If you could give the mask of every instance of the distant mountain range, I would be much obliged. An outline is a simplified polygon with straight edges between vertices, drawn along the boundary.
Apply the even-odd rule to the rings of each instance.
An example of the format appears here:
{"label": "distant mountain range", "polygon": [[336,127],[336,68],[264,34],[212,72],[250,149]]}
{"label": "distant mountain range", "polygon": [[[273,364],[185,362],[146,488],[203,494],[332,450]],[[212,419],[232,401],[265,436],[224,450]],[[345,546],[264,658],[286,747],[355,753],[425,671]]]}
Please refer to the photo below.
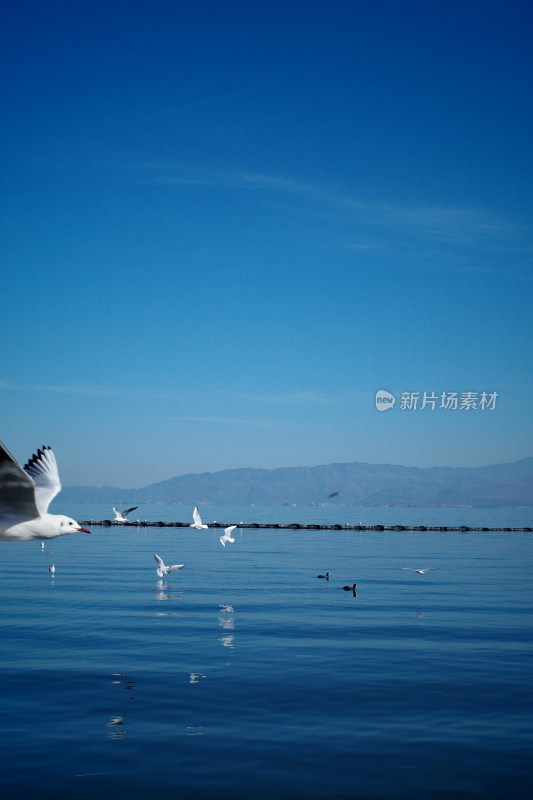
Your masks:
{"label": "distant mountain range", "polygon": [[244,505],[251,504],[281,505],[286,504],[312,505],[326,502],[374,507],[380,506],[427,507],[462,506],[485,507],[512,506],[533,506],[533,456],[516,462],[479,467],[445,467],[423,468],[384,464],[344,463],[310,467],[291,467],[272,469],[243,468],[196,474],[185,474],[138,489],[128,489],[111,487],[73,486],[63,488],[63,499],[76,503],[141,504],[172,503],[195,504],[208,503]]}

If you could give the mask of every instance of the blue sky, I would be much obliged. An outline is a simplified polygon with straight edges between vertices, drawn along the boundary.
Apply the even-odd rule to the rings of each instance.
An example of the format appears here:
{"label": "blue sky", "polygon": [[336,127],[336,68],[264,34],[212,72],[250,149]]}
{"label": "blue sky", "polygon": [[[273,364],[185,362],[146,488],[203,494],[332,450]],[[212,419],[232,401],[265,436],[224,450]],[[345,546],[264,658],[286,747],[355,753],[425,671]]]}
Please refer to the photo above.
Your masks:
{"label": "blue sky", "polygon": [[[401,0],[254,0],[22,2],[5,9],[0,35],[2,67],[2,160],[1,253],[5,271],[0,389],[1,439],[21,461],[43,443],[54,446],[64,483],[138,487],[179,474],[239,467],[277,467],[359,461],[427,466],[481,465],[533,456],[532,303],[532,9],[528,2]],[[494,409],[401,408],[402,393],[498,393]],[[389,390],[398,402],[384,414],[375,410],[375,392]]]}

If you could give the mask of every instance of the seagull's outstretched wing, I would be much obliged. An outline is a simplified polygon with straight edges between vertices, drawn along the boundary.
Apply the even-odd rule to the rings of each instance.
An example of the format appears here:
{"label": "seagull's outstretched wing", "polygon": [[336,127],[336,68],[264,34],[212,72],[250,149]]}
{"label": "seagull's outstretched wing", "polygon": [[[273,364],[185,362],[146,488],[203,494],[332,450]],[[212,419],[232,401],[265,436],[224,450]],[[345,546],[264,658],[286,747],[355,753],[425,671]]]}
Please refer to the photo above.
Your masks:
{"label": "seagull's outstretched wing", "polygon": [[401,569],[406,570],[414,571],[417,573],[422,575],[429,571],[436,569],[438,569],[432,567],[426,568],[420,569],[422,568],[415,568],[407,567]]}
{"label": "seagull's outstretched wing", "polygon": [[25,472],[32,478],[35,484],[35,501],[39,512],[42,516],[47,513],[49,505],[53,499],[61,490],[61,484],[59,476],[57,464],[53,451],[47,446],[43,446],[27,463],[24,467]]}
{"label": "seagull's outstretched wing", "polygon": [[195,506],[193,513],[193,527],[200,528],[208,528],[208,526],[203,524],[202,521],[199,511],[197,506]]}
{"label": "seagull's outstretched wing", "polygon": [[127,509],[125,509],[122,513],[125,518],[131,511],[135,510],[139,507],[131,507]]}
{"label": "seagull's outstretched wing", "polygon": [[157,565],[156,571],[157,575],[161,578],[166,574],[166,569],[167,569],[162,559],[156,554],[154,554],[154,557],[156,561]]}
{"label": "seagull's outstretched wing", "polygon": [[166,572],[169,573],[175,571],[180,570],[185,566],[182,564],[178,564],[180,565],[174,565],[167,567],[166,568]]}
{"label": "seagull's outstretched wing", "polygon": [[36,503],[36,489],[34,481],[27,472],[23,470],[2,443],[0,441],[0,517],[13,517],[21,520],[28,520],[40,516]]}

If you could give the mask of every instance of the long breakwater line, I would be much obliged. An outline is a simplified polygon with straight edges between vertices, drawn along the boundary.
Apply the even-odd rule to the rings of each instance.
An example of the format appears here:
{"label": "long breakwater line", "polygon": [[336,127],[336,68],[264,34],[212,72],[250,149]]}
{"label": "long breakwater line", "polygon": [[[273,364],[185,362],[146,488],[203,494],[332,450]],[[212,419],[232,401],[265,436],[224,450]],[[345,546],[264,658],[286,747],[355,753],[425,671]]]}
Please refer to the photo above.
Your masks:
{"label": "long breakwater line", "polygon": [[[290,523],[249,523],[241,522],[236,526],[241,529],[267,529],[325,531],[338,531],[342,530],[355,531],[370,531],[381,532],[385,531],[400,532],[416,531],[423,532],[533,532],[533,527],[507,527],[463,526],[390,525],[338,524]],[[122,527],[158,527],[191,528],[190,522],[175,522],[138,520],[121,523],[108,520],[92,520],[83,520],[80,524],[84,526]],[[210,522],[209,528],[225,528],[234,523]]]}

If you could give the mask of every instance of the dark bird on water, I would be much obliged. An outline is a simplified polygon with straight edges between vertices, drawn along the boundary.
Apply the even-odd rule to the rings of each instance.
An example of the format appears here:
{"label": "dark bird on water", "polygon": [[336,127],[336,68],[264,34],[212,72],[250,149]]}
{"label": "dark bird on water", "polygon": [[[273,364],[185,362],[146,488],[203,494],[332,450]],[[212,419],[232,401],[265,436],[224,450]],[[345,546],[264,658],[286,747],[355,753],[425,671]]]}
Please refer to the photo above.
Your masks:
{"label": "dark bird on water", "polygon": [[325,579],[329,581],[330,577],[330,573],[328,572],[324,573],[326,574],[321,574],[316,577],[318,578]]}
{"label": "dark bird on water", "polygon": [[355,597],[356,593],[356,583],[352,584],[354,585],[346,585],[341,588],[345,591],[352,591],[352,592]]}

